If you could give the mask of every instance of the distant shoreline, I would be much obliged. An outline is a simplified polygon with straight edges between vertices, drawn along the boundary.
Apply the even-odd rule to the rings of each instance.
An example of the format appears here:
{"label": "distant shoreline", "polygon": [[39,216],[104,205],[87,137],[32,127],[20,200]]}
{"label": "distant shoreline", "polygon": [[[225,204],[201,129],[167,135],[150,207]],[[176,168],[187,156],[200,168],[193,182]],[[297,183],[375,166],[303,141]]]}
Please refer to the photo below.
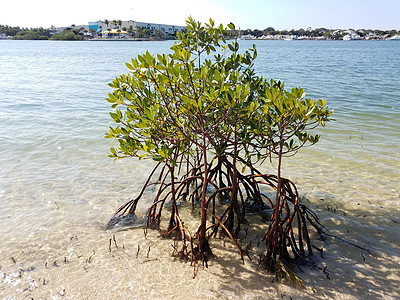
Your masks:
{"label": "distant shoreline", "polygon": [[[8,39],[10,38],[4,39],[3,37],[0,41],[53,41],[58,42],[62,41],[71,42],[147,42],[155,42],[172,41],[174,40],[162,39],[105,39],[95,39],[73,40],[62,40],[44,39],[40,40],[30,39]],[[317,39],[293,39],[289,40],[277,39],[239,39],[239,41],[266,41],[264,42],[273,41],[277,41],[288,42],[292,41],[301,42],[306,41],[306,42],[310,41],[325,42],[330,41],[335,42],[346,41],[344,42],[353,41],[361,42],[378,41],[399,41],[400,39],[378,39],[364,40],[366,39],[358,40],[346,40],[324,39],[325,40]]]}
{"label": "distant shoreline", "polygon": [[[169,39],[154,39],[136,38],[100,38],[97,38],[85,40],[83,41],[134,41],[138,42],[143,41],[166,41]],[[170,38],[169,40],[171,40]]]}

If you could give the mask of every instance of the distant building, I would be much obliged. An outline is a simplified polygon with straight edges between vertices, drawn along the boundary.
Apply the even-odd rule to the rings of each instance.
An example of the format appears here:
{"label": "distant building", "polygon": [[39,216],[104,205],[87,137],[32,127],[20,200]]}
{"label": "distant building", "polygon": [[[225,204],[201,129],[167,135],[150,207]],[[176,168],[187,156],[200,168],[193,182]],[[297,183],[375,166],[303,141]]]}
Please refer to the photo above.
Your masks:
{"label": "distant building", "polygon": [[358,35],[354,29],[349,29],[348,31],[347,29],[347,34],[343,36],[343,40],[361,40],[362,38],[359,34]]}
{"label": "distant building", "polygon": [[49,28],[50,35],[59,34],[65,30],[78,29],[82,29],[82,31],[89,31],[90,25],[70,25],[72,26],[60,27],[53,27]]}
{"label": "distant building", "polygon": [[166,35],[175,35],[177,31],[182,31],[186,29],[186,27],[182,26],[163,24],[143,22],[139,22],[131,20],[127,21],[121,21],[121,25],[116,24],[112,21],[108,21],[108,24],[105,23],[103,19],[95,22],[89,22],[88,30],[99,34],[100,33],[108,29],[116,29],[116,28],[129,30],[130,31],[135,32],[138,27],[142,29],[147,29],[153,32],[156,30],[162,31]]}
{"label": "distant building", "polygon": [[99,26],[98,22],[89,22],[88,24],[89,32],[91,29],[95,32],[98,32],[99,30]]}
{"label": "distant building", "polygon": [[171,25],[163,24],[148,23],[140,22],[134,22],[136,23],[134,28],[137,26],[142,28],[144,29],[155,30],[159,30],[164,32],[164,34],[170,34],[175,35],[177,31],[182,31],[186,29],[186,27],[184,26]]}
{"label": "distant building", "polygon": [[393,36],[389,38],[387,39],[389,40],[400,40],[400,34],[398,34]]}
{"label": "distant building", "polygon": [[241,39],[246,40],[251,40],[256,39],[256,37],[252,35],[248,34],[249,35],[243,35],[242,34]]}

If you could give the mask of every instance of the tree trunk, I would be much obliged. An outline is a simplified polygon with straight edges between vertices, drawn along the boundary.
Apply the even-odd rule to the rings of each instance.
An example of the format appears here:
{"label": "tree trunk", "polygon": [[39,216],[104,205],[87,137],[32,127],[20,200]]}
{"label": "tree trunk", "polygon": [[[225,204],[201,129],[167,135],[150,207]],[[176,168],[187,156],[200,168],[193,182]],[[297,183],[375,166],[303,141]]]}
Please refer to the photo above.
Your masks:
{"label": "tree trunk", "polygon": [[205,144],[205,137],[204,139],[204,143],[202,149],[204,168],[204,175],[203,179],[201,197],[201,222],[199,230],[199,250],[204,253],[210,251],[210,250],[206,236],[206,209],[207,201],[206,196],[208,180],[208,172],[209,174],[206,149]]}

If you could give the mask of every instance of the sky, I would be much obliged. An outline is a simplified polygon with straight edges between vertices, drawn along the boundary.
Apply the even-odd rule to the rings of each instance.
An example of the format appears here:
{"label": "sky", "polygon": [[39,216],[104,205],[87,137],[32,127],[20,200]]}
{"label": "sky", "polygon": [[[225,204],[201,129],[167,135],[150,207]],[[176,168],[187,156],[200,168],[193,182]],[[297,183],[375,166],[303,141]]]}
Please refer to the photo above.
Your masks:
{"label": "sky", "polygon": [[400,30],[400,0],[238,0],[116,0],[69,0],[65,1],[43,0],[26,0],[10,1],[5,0],[0,3],[0,25],[18,26],[31,28],[38,27],[48,28],[53,25],[57,27],[76,25],[86,25],[90,22],[100,20],[132,20],[143,22],[177,25],[185,25],[185,20],[190,16],[198,21],[205,22],[211,17],[217,23],[227,24],[231,22],[242,29],[263,29],[270,27],[281,30],[316,28],[341,29],[377,29],[388,30],[393,29]]}

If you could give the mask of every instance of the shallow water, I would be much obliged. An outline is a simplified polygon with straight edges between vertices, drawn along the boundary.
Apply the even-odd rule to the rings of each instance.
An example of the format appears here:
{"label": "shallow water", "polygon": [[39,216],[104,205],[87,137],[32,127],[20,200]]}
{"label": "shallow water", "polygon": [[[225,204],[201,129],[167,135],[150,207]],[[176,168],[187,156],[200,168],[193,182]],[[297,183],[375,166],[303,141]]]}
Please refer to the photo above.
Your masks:
{"label": "shallow water", "polygon": [[[399,298],[399,239],[400,207],[399,203],[400,161],[400,43],[396,41],[257,41],[258,59],[256,70],[267,78],[281,78],[288,87],[301,85],[310,97],[327,99],[336,120],[321,130],[322,138],[320,143],[285,161],[284,176],[294,179],[308,206],[317,212],[329,232],[370,251],[360,249],[334,238],[314,242],[316,246],[324,249],[324,259],[317,252],[318,261],[312,266],[303,267],[297,274],[305,281],[305,288],[299,290],[280,284],[273,284],[274,277],[257,268],[257,248],[253,247],[252,262],[246,260],[243,266],[234,247],[227,241],[211,241],[215,256],[205,270],[199,270],[194,280],[191,264],[176,262],[172,256],[172,241],[159,239],[157,232],[149,231],[146,239],[141,228],[123,230],[105,231],[104,226],[117,207],[137,194],[152,166],[151,162],[125,159],[114,163],[106,155],[111,142],[103,138],[110,120],[108,103],[104,99],[111,90],[106,84],[126,69],[124,63],[148,49],[152,53],[167,51],[172,42],[88,42],[0,41],[0,200],[0,295],[2,299],[62,299],[183,298],[192,295],[202,298],[247,299],[281,298],[394,299]],[[252,42],[242,41],[242,47],[249,47]],[[190,213],[185,221],[191,223]]]}

